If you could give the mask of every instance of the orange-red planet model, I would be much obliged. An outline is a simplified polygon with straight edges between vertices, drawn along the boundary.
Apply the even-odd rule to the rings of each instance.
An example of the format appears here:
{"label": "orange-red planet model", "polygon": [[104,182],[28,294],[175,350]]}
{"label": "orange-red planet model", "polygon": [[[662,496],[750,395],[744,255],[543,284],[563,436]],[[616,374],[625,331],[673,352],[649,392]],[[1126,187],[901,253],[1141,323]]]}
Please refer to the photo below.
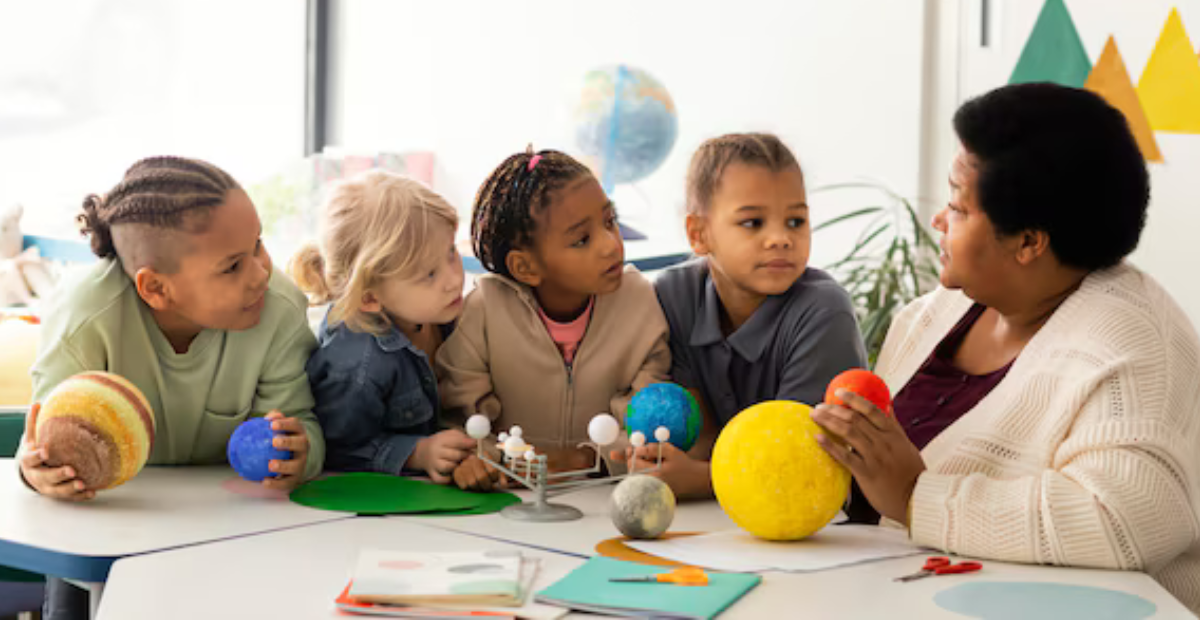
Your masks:
{"label": "orange-red planet model", "polygon": [[835,396],[835,392],[841,387],[870,401],[886,414],[891,415],[891,395],[888,387],[882,379],[870,371],[862,369],[851,369],[840,374],[833,379],[828,386],[825,397],[825,403],[845,406],[844,402]]}

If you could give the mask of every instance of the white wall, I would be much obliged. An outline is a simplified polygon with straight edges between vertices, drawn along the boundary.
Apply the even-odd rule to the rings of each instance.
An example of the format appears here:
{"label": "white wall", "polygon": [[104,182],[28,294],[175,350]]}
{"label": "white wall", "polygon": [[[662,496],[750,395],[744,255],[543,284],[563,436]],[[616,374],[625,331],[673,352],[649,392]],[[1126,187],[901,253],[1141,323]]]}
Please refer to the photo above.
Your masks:
{"label": "white wall", "polygon": [[[912,197],[919,189],[923,0],[721,1],[607,0],[603,2],[565,2],[553,0],[467,1],[355,0],[339,3],[337,121],[332,132],[336,142],[351,150],[433,149],[438,157],[436,185],[460,210],[468,211],[479,183],[503,158],[529,143],[576,152],[569,129],[574,93],[587,69],[621,62],[647,70],[664,83],[677,105],[680,133],[675,149],[659,171],[632,188],[619,186],[614,196],[626,221],[659,235],[682,235],[680,220],[685,169],[693,150],[705,138],[730,131],[763,130],[778,132],[798,153],[812,186],[860,177],[873,177]],[[813,260],[817,265],[849,248],[829,235],[817,237]],[[817,222],[837,211],[829,198],[813,200]]]}
{"label": "white wall", "polygon": [[[1130,260],[1156,277],[1186,310],[1195,325],[1200,326],[1200,245],[1195,238],[1200,226],[1200,135],[1155,133],[1164,163],[1149,163],[1153,193],[1146,228],[1139,247]],[[1135,87],[1172,8],[1178,8],[1194,49],[1200,45],[1200,0],[1065,0],[1091,62],[1095,64],[1109,36],[1113,35]],[[1006,83],[1033,27],[1044,0],[993,0],[993,45],[985,49],[979,46],[978,2],[962,3],[966,9],[959,24],[961,46],[957,53],[946,52],[951,59],[960,59],[958,93],[959,101]],[[947,123],[944,127],[954,139]]]}
{"label": "white wall", "polygon": [[18,202],[26,206],[22,228],[30,233],[78,237],[74,219],[86,194],[107,192],[134,161],[150,155],[175,154],[210,159],[249,186],[303,156],[305,8],[298,0],[204,0],[64,0],[57,2],[0,2],[0,210]]}

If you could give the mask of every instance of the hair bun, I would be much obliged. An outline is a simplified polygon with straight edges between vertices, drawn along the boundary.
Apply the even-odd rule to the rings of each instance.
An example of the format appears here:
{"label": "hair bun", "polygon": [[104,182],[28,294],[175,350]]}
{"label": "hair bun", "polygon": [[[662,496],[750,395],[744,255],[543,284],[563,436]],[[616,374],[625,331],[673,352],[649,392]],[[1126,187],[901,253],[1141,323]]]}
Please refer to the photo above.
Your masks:
{"label": "hair bun", "polygon": [[83,201],[83,213],[76,218],[81,227],[81,235],[90,237],[90,245],[94,254],[103,260],[117,256],[113,245],[110,225],[104,221],[101,212],[104,206],[104,200],[100,195],[90,194]]}

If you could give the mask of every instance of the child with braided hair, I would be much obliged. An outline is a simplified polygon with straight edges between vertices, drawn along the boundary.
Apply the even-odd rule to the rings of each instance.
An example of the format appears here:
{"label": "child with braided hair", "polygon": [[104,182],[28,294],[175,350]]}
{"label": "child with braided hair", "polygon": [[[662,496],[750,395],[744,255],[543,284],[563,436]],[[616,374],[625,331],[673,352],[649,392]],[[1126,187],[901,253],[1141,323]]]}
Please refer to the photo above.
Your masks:
{"label": "child with braided hair", "polygon": [[[305,365],[317,342],[307,323],[305,297],[286,276],[275,270],[260,238],[262,228],[252,201],[231,176],[209,163],[177,157],[153,157],[136,162],[107,196],[88,196],[79,219],[99,261],[74,281],[61,283],[44,316],[40,354],[32,369],[34,396],[18,458],[22,478],[36,493],[73,502],[95,497],[70,467],[50,467],[34,433],[39,405],[61,381],[84,371],[108,371],[126,378],[144,394],[154,413],[156,430],[149,464],[204,464],[225,462],[227,443],[235,427],[250,417],[265,415],[277,432],[275,447],[292,452],[292,459],[270,461],[269,468],[277,475],[261,482],[266,488],[286,491],[321,471],[325,442],[315,416]],[[53,577],[47,581],[47,618],[87,617],[87,594]]]}
{"label": "child with braided hair", "polygon": [[[474,252],[487,271],[467,298],[458,327],[441,348],[436,357],[443,408],[450,422],[461,425],[471,414],[481,413],[504,426],[521,425],[526,441],[547,455],[550,471],[575,470],[592,464],[595,455],[576,444],[587,440],[587,425],[594,415],[607,412],[622,420],[631,394],[651,383],[666,380],[670,364],[666,322],[651,285],[637,270],[624,264],[624,250],[614,207],[589,169],[569,156],[549,149],[534,153],[531,149],[508,157],[482,184],[473,207],[471,230]],[[454,480],[461,488],[490,489],[497,475],[472,455],[454,471]],[[607,466],[624,467],[620,459]]]}

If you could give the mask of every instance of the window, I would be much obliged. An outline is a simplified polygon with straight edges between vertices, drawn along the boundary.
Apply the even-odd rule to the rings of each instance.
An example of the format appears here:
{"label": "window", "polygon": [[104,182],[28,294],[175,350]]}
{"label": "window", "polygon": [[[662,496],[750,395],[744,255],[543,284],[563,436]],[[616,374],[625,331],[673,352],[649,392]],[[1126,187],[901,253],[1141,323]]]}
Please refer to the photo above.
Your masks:
{"label": "window", "polygon": [[27,234],[76,237],[74,218],[85,194],[110,190],[133,161],[154,154],[175,154],[206,159],[230,172],[248,188],[304,156],[305,3],[294,0],[204,0],[70,0],[55,3],[25,2],[0,4],[0,183],[0,209],[16,202],[26,206],[22,226]]}

